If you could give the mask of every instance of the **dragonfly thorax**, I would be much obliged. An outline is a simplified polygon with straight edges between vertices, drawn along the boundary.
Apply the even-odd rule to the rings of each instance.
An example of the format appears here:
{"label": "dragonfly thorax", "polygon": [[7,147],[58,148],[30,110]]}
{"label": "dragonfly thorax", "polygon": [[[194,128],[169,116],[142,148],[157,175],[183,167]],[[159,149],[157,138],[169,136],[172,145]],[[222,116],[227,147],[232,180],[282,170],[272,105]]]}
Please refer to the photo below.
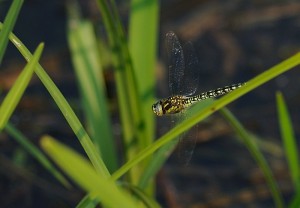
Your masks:
{"label": "dragonfly thorax", "polygon": [[175,114],[180,112],[184,109],[190,105],[187,101],[187,97],[179,95],[175,96],[172,96],[165,99],[162,99],[160,100],[152,106],[152,109],[153,111],[156,115],[161,116],[167,114]]}

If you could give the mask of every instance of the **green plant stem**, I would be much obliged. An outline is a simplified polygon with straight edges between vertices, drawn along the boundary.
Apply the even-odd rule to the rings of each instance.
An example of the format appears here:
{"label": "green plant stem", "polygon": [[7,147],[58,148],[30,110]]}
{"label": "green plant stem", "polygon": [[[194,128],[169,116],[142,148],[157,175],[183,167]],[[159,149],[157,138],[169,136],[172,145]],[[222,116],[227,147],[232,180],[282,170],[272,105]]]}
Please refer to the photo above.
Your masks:
{"label": "green plant stem", "polygon": [[244,128],[240,123],[228,109],[224,108],[220,110],[220,112],[226,119],[231,125],[237,133],[251,154],[262,171],[273,196],[274,202],[275,200],[276,207],[281,208],[285,207],[284,206],[283,198],[280,192],[278,187],[271,170],[268,164],[263,155],[256,144],[252,139],[252,137]]}
{"label": "green plant stem", "polygon": [[[108,171],[95,146],[89,137],[89,136],[81,124],[78,118],[62,94],[48,75],[39,64],[35,70],[35,71],[35,72],[46,88],[60,109],[62,113],[79,140],[86,153],[90,159],[97,172],[108,178],[110,175],[109,171]],[[29,51],[24,45],[15,35],[11,33],[9,37],[12,42],[17,48],[26,60],[27,61],[31,61],[32,55]],[[0,31],[2,28],[2,23],[0,23]]]}
{"label": "green plant stem", "polygon": [[135,158],[129,161],[125,164],[112,175],[112,179],[116,180],[124,174],[131,168],[138,163],[155,152],[158,149],[168,142],[175,138],[179,135],[193,126],[205,118],[244,94],[263,84],[268,81],[300,64],[300,53],[298,53],[293,56],[278,64],[266,71],[252,79],[244,86],[228,94],[217,100],[210,105],[201,110],[194,115],[177,126],[164,135],[151,145],[147,147],[135,156]]}
{"label": "green plant stem", "polygon": [[295,136],[291,119],[283,96],[281,92],[276,92],[277,111],[280,130],[286,157],[289,167],[290,171],[289,171],[292,179],[295,190],[296,193],[300,192],[299,163],[299,157],[297,147],[297,140]]}
{"label": "green plant stem", "polygon": [[[129,30],[128,35],[130,54],[132,58],[133,67],[137,80],[138,92],[142,102],[140,103],[143,117],[145,123],[144,128],[145,133],[144,136],[139,143],[141,148],[144,148],[148,146],[153,142],[155,133],[154,128],[154,115],[150,107],[154,103],[155,69],[157,50],[157,35],[159,19],[159,0],[144,1],[136,0],[131,0]],[[154,183],[151,182],[142,188],[147,188],[147,192],[150,196],[154,194]],[[145,174],[145,170],[149,168],[150,160],[144,161],[145,166],[143,168],[144,170],[140,178],[144,178]],[[149,179],[154,180],[154,175]],[[152,174],[148,174],[149,177]]]}
{"label": "green plant stem", "polygon": [[0,65],[1,65],[4,54],[9,40],[9,35],[12,31],[13,28],[15,24],[20,11],[24,1],[22,0],[14,0],[10,8],[8,13],[5,18],[2,31],[1,30],[0,37]]}
{"label": "green plant stem", "polygon": [[[110,1],[111,7],[108,2],[103,0],[97,0],[98,6],[101,12],[104,24],[108,34],[109,43],[112,50],[112,58],[115,69],[116,84],[122,124],[124,133],[124,140],[127,157],[129,159],[134,158],[137,152],[143,147],[141,146],[143,139],[147,137],[145,129],[145,119],[142,112],[141,105],[142,107],[141,99],[138,92],[138,87],[127,43],[121,23],[119,16],[117,15],[116,6],[114,5],[114,1]],[[130,175],[129,179],[136,184],[140,174],[142,173],[138,167],[130,170]]]}

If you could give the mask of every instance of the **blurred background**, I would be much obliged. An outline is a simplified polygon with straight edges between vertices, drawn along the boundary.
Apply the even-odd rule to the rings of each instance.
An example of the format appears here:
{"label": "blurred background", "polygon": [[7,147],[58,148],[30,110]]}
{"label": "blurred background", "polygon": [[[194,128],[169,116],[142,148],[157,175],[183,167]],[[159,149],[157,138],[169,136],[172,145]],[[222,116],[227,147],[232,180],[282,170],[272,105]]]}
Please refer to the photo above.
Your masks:
{"label": "blurred background", "polygon": [[[183,43],[191,41],[195,48],[200,64],[200,80],[198,88],[199,92],[217,88],[234,83],[245,82],[283,60],[297,53],[300,47],[300,1],[272,1],[238,0],[216,1],[194,0],[166,0],[160,2],[160,26],[158,34],[159,42],[156,71],[157,98],[168,96],[168,89],[164,42],[165,34],[172,29]],[[193,156],[187,166],[179,165],[176,155],[172,156],[159,173],[157,179],[157,198],[163,207],[273,207],[273,200],[261,172],[245,147],[239,142],[229,126],[220,114],[216,113],[199,124],[197,130],[192,130],[196,135],[197,141]],[[299,71],[295,69],[288,72],[247,94],[231,104],[229,108],[249,131],[261,138],[264,152],[283,193],[286,201],[290,200],[293,190],[283,153],[278,124],[275,101],[275,92],[280,89],[285,97],[292,119],[296,136],[299,136],[300,126]],[[41,63],[80,117],[80,102],[66,37],[66,10],[64,1],[27,0],[24,4],[15,27],[14,32],[32,52],[40,41],[46,43]],[[79,189],[65,190],[34,160],[6,134],[2,133],[0,137],[0,207],[74,207],[85,194]],[[73,133],[41,82],[35,76],[10,121],[37,145],[41,135],[46,134],[61,138],[63,142],[82,152],[80,145]],[[2,95],[9,90],[25,62],[14,46],[10,42],[0,70],[0,88]],[[111,112],[113,116],[113,125],[115,136],[120,137],[122,133],[118,117],[115,87],[111,69],[108,63],[105,73],[105,77]],[[84,15],[98,25],[97,32],[100,36],[104,36],[105,32],[100,16],[93,1],[81,1]],[[118,1],[117,5],[124,24],[127,31],[129,1]],[[0,21],[3,21],[11,2],[0,1]],[[157,129],[157,135],[161,135],[169,129],[167,124]],[[22,164],[23,168],[13,165],[11,161]]]}

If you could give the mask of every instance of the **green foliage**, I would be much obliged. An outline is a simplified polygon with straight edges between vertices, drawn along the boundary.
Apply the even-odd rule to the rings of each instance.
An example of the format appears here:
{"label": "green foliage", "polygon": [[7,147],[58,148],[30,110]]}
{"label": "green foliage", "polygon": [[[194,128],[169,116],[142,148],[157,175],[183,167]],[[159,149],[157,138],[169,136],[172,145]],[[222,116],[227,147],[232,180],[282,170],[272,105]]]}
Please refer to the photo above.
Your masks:
{"label": "green foliage", "polygon": [[40,44],[36,50],[36,51],[33,57],[25,67],[17,79],[15,83],[5,98],[1,106],[0,111],[1,118],[0,119],[0,130],[2,130],[11,116],[16,107],[20,100],[24,92],[27,87],[32,76],[35,68],[41,55],[42,51],[44,47],[44,44]]}
{"label": "green foliage", "polygon": [[264,157],[257,144],[253,138],[253,136],[247,132],[247,131],[231,112],[225,108],[220,111],[224,117],[228,120],[229,123],[237,133],[239,137],[247,148],[261,169],[269,186],[273,196],[276,206],[277,207],[284,207],[283,199],[280,192],[272,173],[272,172],[267,163],[267,162]]}
{"label": "green foliage", "polygon": [[278,92],[276,94],[276,98],[278,117],[279,124],[281,135],[283,142],[283,146],[285,151],[286,157],[289,167],[291,178],[294,186],[295,192],[296,193],[291,202],[289,206],[289,207],[294,208],[299,207],[300,205],[300,197],[299,192],[300,194],[299,163],[299,158],[296,139],[293,128],[290,116],[283,96],[282,93]]}
{"label": "green foliage", "polygon": [[[74,68],[76,73],[79,85],[84,109],[91,132],[93,142],[97,145],[103,159],[107,167],[111,171],[115,171],[117,168],[117,158],[116,149],[114,145],[114,140],[112,132],[112,127],[105,92],[106,92],[102,69],[101,68],[101,57],[100,57],[96,39],[92,24],[90,22],[81,20],[74,15],[70,15],[68,27],[68,38],[71,51]],[[75,11],[71,13],[75,14]]]}
{"label": "green foliage", "polygon": [[46,136],[41,139],[41,144],[43,148],[60,167],[79,185],[90,194],[91,197],[100,199],[103,204],[109,207],[137,207],[136,202],[127,194],[118,187],[114,181],[109,180],[101,174],[97,173],[91,164],[84,158],[73,150],[66,146],[51,138],[51,137]]}
{"label": "green foliage", "polygon": [[9,39],[8,37],[14,26],[18,16],[21,8],[24,1],[22,0],[14,0],[4,21],[4,25],[2,30],[0,34],[0,66],[8,43]]}
{"label": "green foliage", "polygon": [[[89,136],[85,130],[77,117],[65,98],[51,79],[41,66],[38,64],[35,69],[35,72],[46,88],[59,108],[75,134],[79,140],[86,153],[89,157],[96,170],[101,173],[107,177],[109,177],[109,173],[105,165],[99,154],[99,151],[95,147]],[[32,55],[29,51],[17,37],[11,33],[9,37],[13,43],[26,60],[26,61],[30,61],[32,59]],[[0,30],[2,26],[0,23]]]}
{"label": "green foliage", "polygon": [[71,186],[69,182],[65,178],[55,167],[49,160],[35,145],[31,143],[29,139],[25,137],[22,133],[11,124],[7,123],[5,127],[5,131],[13,138],[30,154],[46,169],[55,177],[57,178],[57,180],[61,182],[65,187],[70,188]]}
{"label": "green foliage", "polygon": [[288,111],[287,107],[284,100],[283,96],[280,92],[276,92],[276,97],[278,114],[279,120],[278,118],[282,138],[285,150],[286,156],[289,166],[290,167],[291,177],[295,186],[295,190],[298,192],[300,191],[299,164],[297,146],[296,140],[291,120]]}

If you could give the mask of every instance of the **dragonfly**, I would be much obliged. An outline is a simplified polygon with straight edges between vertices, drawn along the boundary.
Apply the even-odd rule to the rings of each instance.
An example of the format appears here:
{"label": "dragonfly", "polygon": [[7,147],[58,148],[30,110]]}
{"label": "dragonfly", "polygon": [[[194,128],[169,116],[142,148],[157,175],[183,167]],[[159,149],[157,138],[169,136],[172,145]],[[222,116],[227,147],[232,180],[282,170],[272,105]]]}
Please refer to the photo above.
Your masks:
{"label": "dragonfly", "polygon": [[187,108],[191,106],[196,103],[209,98],[214,98],[228,93],[238,88],[242,87],[246,83],[237,83],[239,84],[234,84],[220,88],[201,93],[201,94],[193,96],[178,95],[170,96],[171,97],[161,99],[154,104],[153,103],[152,109],[154,113],[158,116],[161,116],[169,114],[174,114],[181,113]]}
{"label": "dragonfly", "polygon": [[[201,101],[210,98],[214,98],[229,93],[234,90],[243,86],[246,83],[238,83],[208,91],[195,95],[199,82],[199,62],[193,47],[192,43],[189,42],[182,47],[176,35],[172,30],[166,34],[166,43],[168,56],[169,88],[171,96],[159,100],[152,105],[152,110],[157,116],[172,115],[177,114],[176,117],[177,123],[185,119],[185,110],[195,104]],[[188,141],[189,139],[185,139],[179,138],[179,146],[182,150],[188,147],[180,147],[181,146],[189,146],[189,150],[184,150],[183,156],[187,163],[190,159],[195,145],[195,141]]]}

